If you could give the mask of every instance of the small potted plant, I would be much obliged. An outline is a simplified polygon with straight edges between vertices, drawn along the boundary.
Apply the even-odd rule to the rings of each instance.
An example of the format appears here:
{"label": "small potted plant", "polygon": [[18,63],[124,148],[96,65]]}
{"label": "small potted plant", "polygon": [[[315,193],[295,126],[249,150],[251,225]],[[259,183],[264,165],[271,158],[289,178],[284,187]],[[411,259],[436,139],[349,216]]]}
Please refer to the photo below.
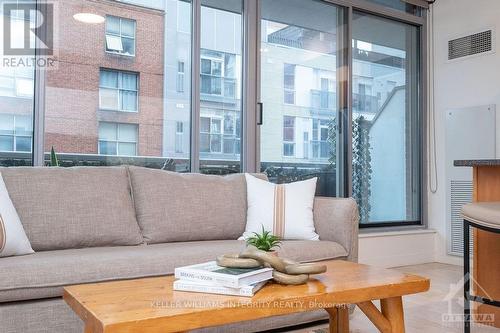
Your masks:
{"label": "small potted plant", "polygon": [[246,241],[247,245],[255,247],[260,250],[272,253],[277,256],[276,249],[280,248],[281,242],[280,238],[274,235],[270,231],[266,231],[262,225],[262,233],[254,232],[254,236],[249,237]]}

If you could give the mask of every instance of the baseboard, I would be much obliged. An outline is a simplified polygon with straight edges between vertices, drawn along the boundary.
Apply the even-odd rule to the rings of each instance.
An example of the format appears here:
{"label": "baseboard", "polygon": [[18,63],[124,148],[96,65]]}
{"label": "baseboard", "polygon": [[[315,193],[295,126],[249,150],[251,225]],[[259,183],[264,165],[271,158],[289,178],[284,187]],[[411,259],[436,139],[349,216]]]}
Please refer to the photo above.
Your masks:
{"label": "baseboard", "polygon": [[361,234],[359,238],[359,262],[361,263],[373,265],[381,267],[395,267],[427,263],[435,261],[435,240],[436,232],[433,230],[425,230],[399,231],[394,232],[374,233]]}

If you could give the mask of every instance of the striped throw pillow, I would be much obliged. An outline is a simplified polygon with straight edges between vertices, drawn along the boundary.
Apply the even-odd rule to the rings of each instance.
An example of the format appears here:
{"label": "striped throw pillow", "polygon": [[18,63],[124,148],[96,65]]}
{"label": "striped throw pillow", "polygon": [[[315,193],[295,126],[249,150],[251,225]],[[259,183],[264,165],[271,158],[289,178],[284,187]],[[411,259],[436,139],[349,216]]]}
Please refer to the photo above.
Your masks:
{"label": "striped throw pillow", "polygon": [[313,218],[313,208],[317,178],[286,184],[274,184],[257,178],[249,174],[245,174],[247,185],[247,219],[246,230],[240,239],[245,239],[252,236],[254,232],[261,233],[262,227],[282,239],[299,240],[319,240],[319,237],[315,230]]}

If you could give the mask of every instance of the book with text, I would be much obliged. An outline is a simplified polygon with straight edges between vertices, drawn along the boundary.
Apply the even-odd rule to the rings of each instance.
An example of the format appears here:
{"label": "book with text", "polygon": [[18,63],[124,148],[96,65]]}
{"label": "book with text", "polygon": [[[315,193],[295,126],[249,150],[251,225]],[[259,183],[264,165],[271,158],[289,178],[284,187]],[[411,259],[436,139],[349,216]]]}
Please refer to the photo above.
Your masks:
{"label": "book with text", "polygon": [[175,278],[185,280],[197,281],[206,284],[237,288],[272,279],[272,268],[229,268],[218,266],[215,261],[205,263],[176,268],[175,271]]}
{"label": "book with text", "polygon": [[188,280],[176,280],[173,285],[173,289],[179,291],[184,291],[206,293],[218,294],[251,297],[267,283],[267,281],[260,282],[252,285],[243,286],[240,288],[225,287],[223,286],[209,285],[201,282],[197,282]]}

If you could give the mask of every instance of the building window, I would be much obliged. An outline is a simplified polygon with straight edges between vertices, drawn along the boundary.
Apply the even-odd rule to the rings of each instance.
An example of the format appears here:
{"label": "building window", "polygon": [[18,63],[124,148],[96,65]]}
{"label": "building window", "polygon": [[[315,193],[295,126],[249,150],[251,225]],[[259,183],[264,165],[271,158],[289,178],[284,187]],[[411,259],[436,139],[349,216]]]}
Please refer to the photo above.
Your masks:
{"label": "building window", "polygon": [[32,152],[32,125],[31,116],[12,115],[6,114],[0,114],[0,151],[7,152]]}
{"label": "building window", "polygon": [[284,116],[283,121],[283,155],[286,156],[291,157],[295,156],[295,117],[288,116]]}
{"label": "building window", "polygon": [[185,75],[184,62],[179,61],[178,64],[177,73],[176,90],[181,93],[184,92],[184,79]]}
{"label": "building window", "polygon": [[318,159],[328,159],[330,152],[330,146],[328,141],[329,129],[329,121],[321,119],[313,119],[313,137],[312,146],[313,158]]}
{"label": "building window", "polygon": [[4,66],[1,70],[0,75],[0,96],[12,97],[27,98],[33,98],[34,82],[34,74],[32,69],[28,67],[21,66],[14,68]]}
{"label": "building window", "polygon": [[201,120],[200,134],[201,138],[200,148],[200,152],[207,153],[222,153],[222,119],[217,117],[203,117],[202,115]]}
{"label": "building window", "polygon": [[109,110],[131,112],[138,112],[138,74],[129,72],[123,72],[111,70],[105,70],[101,69],[100,74],[99,105],[100,109]]}
{"label": "building window", "polygon": [[227,112],[224,116],[224,127],[223,146],[223,150],[225,154],[239,154],[239,150],[240,140],[239,136],[237,132],[238,121],[236,118],[240,116],[232,112]]}
{"label": "building window", "polygon": [[222,95],[222,80],[223,60],[214,58],[201,58],[201,93],[215,95]]}
{"label": "building window", "polygon": [[287,104],[294,104],[296,103],[295,98],[295,67],[297,66],[290,64],[284,64],[284,103]]}
{"label": "building window", "polygon": [[136,24],[135,20],[128,19],[112,16],[106,16],[106,51],[123,55],[131,56],[135,56],[135,44]]}
{"label": "building window", "polygon": [[137,150],[138,126],[135,124],[111,123],[107,122],[101,122],[99,125],[99,136],[98,153],[101,155],[135,156],[137,155]]}
{"label": "building window", "polygon": [[175,152],[178,153],[183,153],[183,144],[184,128],[184,124],[185,123],[177,121],[179,122],[176,122],[176,127],[175,146]]}

